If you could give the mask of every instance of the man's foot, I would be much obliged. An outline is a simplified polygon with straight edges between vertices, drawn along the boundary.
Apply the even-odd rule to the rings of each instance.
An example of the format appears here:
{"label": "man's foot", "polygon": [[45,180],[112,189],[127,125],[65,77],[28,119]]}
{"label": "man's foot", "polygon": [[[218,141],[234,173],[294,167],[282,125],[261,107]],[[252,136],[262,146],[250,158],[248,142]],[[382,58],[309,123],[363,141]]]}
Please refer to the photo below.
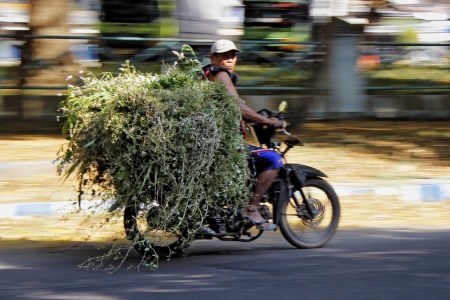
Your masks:
{"label": "man's foot", "polygon": [[269,222],[268,220],[264,219],[254,205],[248,205],[243,211],[243,216],[246,218],[254,225],[260,230],[269,231],[275,230],[277,227],[277,225]]}

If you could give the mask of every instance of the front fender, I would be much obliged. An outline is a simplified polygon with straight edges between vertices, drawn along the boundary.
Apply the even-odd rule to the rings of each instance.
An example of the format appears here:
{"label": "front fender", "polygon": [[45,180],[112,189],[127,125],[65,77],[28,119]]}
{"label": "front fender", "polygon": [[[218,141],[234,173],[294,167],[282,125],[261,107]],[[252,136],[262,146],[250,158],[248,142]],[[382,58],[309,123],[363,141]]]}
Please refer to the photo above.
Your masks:
{"label": "front fender", "polygon": [[302,187],[306,186],[306,179],[312,178],[323,177],[328,177],[324,173],[314,168],[305,165],[297,164],[287,164],[286,167],[289,171],[289,178],[291,182],[297,189],[301,189]]}
{"label": "front fender", "polygon": [[320,171],[312,167],[306,166],[307,165],[295,164],[287,164],[286,166],[291,168],[298,173],[303,174],[305,179],[310,178],[323,177],[327,177],[327,175]]}

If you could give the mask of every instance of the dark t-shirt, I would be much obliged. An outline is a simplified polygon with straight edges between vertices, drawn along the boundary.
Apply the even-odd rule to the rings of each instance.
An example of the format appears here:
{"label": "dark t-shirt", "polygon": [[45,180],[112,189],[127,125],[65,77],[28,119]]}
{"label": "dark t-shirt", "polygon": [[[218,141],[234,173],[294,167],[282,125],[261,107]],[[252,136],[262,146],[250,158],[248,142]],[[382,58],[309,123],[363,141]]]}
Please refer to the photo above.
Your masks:
{"label": "dark t-shirt", "polygon": [[[209,74],[215,75],[219,73],[220,72],[227,72],[231,79],[233,84],[236,86],[238,80],[238,76],[236,72],[231,72],[226,68],[222,66],[215,66],[207,65],[203,67],[204,76],[204,80],[208,80]],[[245,138],[247,125],[244,119],[241,120],[240,131],[241,135]]]}
{"label": "dark t-shirt", "polygon": [[233,84],[236,86],[238,79],[238,77],[237,73],[233,72],[231,72],[226,68],[222,66],[215,66],[207,65],[203,67],[203,71],[205,75],[205,79],[208,79],[209,74],[215,75],[222,71],[227,72],[231,79]]}

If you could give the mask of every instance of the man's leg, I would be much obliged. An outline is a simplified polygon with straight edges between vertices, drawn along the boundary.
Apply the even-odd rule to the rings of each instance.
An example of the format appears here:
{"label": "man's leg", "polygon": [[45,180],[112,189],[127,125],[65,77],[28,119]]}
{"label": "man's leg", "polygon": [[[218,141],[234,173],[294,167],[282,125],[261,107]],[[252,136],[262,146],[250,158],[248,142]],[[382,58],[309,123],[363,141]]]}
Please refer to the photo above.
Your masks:
{"label": "man's leg", "polygon": [[276,170],[267,170],[263,172],[262,172],[257,176],[256,181],[254,192],[249,202],[249,205],[253,205],[258,206],[260,201],[264,195],[268,190],[272,184],[276,177],[279,171],[279,169],[274,169]]}
{"label": "man's leg", "polygon": [[[267,170],[260,173],[256,179],[256,182],[253,195],[250,199],[249,204],[244,210],[244,214],[252,218],[256,222],[260,222],[264,220],[264,219],[259,212],[258,207],[259,207],[259,203],[262,198],[271,186],[279,171],[279,168],[274,170]],[[261,227],[268,228],[273,225],[270,223],[265,223],[259,226]]]}

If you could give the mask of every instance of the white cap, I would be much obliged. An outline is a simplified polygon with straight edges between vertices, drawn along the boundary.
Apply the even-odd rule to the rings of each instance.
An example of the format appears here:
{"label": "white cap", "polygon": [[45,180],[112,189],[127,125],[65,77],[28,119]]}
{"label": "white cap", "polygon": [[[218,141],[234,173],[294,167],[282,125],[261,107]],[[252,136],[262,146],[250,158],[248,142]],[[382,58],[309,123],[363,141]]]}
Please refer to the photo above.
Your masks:
{"label": "white cap", "polygon": [[211,54],[216,53],[224,53],[233,50],[238,52],[242,52],[241,50],[237,49],[235,45],[232,41],[224,39],[219,40],[215,41],[211,48]]}

